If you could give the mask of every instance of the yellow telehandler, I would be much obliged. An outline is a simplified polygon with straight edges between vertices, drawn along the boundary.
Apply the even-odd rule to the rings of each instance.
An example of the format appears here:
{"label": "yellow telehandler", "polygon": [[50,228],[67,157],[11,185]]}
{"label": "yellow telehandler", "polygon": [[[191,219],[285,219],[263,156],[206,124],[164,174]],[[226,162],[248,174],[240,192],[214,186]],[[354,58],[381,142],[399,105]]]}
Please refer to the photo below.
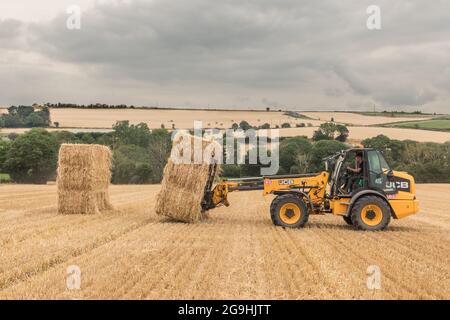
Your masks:
{"label": "yellow telehandler", "polygon": [[[365,148],[346,150],[324,159],[325,165],[325,171],[318,173],[284,175],[234,179],[225,179],[214,185],[214,179],[215,165],[211,165],[211,177],[206,186],[205,195],[201,204],[202,210],[206,211],[223,205],[229,207],[228,193],[238,191],[262,190],[264,195],[272,194],[276,196],[270,206],[270,215],[274,224],[283,227],[296,228],[303,227],[307,222],[310,214],[331,214],[342,216],[345,222],[361,230],[384,230],[388,225],[391,218],[400,219],[419,212],[419,202],[416,198],[414,177],[405,172],[393,171],[389,166],[382,153],[374,149]],[[355,174],[347,168],[353,164],[356,155],[362,157],[363,166],[361,171],[354,180]],[[349,181],[353,182],[351,186],[347,186]]]}

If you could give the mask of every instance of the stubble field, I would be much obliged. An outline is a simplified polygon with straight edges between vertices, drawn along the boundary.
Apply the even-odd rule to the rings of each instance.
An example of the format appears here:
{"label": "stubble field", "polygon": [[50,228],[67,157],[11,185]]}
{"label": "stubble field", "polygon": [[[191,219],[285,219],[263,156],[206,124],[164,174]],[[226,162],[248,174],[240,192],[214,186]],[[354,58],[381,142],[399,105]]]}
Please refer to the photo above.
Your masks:
{"label": "stubble field", "polygon": [[311,123],[314,125],[320,125],[321,121],[305,119],[296,119],[288,116],[281,112],[249,111],[230,111],[174,109],[173,110],[163,109],[73,109],[67,108],[61,109],[51,109],[52,121],[58,121],[61,127],[78,128],[105,128],[110,129],[117,121],[128,120],[134,124],[144,122],[151,128],[159,128],[163,125],[170,130],[174,124],[176,128],[185,129],[193,128],[194,121],[202,121],[203,128],[231,128],[233,123],[239,123],[244,120],[255,126],[259,126],[268,123],[273,127],[289,121],[293,126],[298,122]]}
{"label": "stubble field", "polygon": [[[450,132],[444,132],[423,130],[403,128],[375,127],[368,127],[353,126],[349,127],[349,139],[359,142],[367,138],[375,137],[382,134],[387,136],[391,139],[402,140],[412,140],[420,142],[429,142],[444,143],[450,140]],[[314,132],[317,128],[312,127],[310,128],[292,128],[280,129],[280,136],[285,137],[289,137],[305,135],[311,138]]]}
{"label": "stubble field", "polygon": [[302,112],[300,113],[315,120],[326,121],[331,121],[331,119],[337,122],[352,125],[362,126],[367,125],[375,125],[398,122],[404,121],[419,120],[429,119],[431,117],[429,116],[412,115],[406,116],[396,116],[394,117],[379,115],[370,116],[359,113],[341,112]]}
{"label": "stubble field", "polygon": [[[140,109],[85,109],[51,109],[51,120],[59,122],[61,129],[47,128],[48,131],[67,130],[74,132],[93,131],[111,131],[112,125],[121,120],[128,120],[134,124],[144,122],[151,128],[159,128],[163,125],[170,130],[173,124],[177,129],[192,129],[195,121],[202,121],[203,128],[217,128],[226,129],[231,128],[233,123],[238,123],[244,120],[255,126],[260,126],[265,123],[269,123],[273,129],[287,122],[292,128],[280,129],[280,137],[287,137],[304,135],[310,138],[321,123],[329,121],[333,118],[336,122],[350,124],[348,128],[350,132],[350,141],[358,143],[367,138],[374,137],[381,134],[388,136],[392,139],[405,140],[411,139],[421,142],[432,142],[443,143],[450,140],[450,132],[419,130],[411,128],[377,127],[372,125],[411,120],[412,117],[402,117],[368,116],[361,114],[345,112],[300,112],[311,119],[295,118],[289,117],[282,112],[248,111],[180,110],[150,109],[146,110]],[[28,128],[5,128],[0,130],[0,134],[23,133],[29,130]],[[300,123],[313,125],[310,127],[295,127]],[[428,117],[413,117],[417,120],[424,119]]]}
{"label": "stubble field", "polygon": [[[395,299],[450,298],[450,215],[448,211],[450,185],[418,185],[418,194],[423,210],[416,216],[393,222],[388,231],[373,233],[355,231],[336,216],[313,216],[305,229],[287,230],[272,225],[268,213],[270,197],[262,197],[259,191],[230,194],[231,207],[215,209],[207,222],[193,225],[169,222],[153,214],[153,203],[160,186],[112,186],[111,197],[116,210],[97,216],[61,216],[56,214],[56,186],[0,185],[0,298],[15,299],[19,298],[110,299],[238,299],[272,299],[276,298],[305,299],[342,298]],[[81,290],[67,290],[67,268],[72,265],[78,266],[81,271]],[[367,289],[367,267],[375,265],[381,269],[381,290]]]}

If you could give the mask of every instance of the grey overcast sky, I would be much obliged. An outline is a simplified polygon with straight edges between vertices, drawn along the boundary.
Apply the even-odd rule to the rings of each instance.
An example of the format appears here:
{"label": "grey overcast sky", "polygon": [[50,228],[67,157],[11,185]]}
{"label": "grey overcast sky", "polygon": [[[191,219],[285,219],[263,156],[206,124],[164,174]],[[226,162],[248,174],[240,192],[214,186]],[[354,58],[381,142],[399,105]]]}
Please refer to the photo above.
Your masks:
{"label": "grey overcast sky", "polygon": [[[324,110],[367,110],[376,105],[378,109],[395,109],[450,113],[450,0],[370,0],[321,0],[89,0],[0,0],[0,106],[49,102],[130,104],[151,106],[241,108],[283,107],[293,109]],[[68,6],[76,4],[82,8],[80,30],[69,30],[66,26]],[[381,9],[381,30],[367,30],[368,5],[378,5]]]}

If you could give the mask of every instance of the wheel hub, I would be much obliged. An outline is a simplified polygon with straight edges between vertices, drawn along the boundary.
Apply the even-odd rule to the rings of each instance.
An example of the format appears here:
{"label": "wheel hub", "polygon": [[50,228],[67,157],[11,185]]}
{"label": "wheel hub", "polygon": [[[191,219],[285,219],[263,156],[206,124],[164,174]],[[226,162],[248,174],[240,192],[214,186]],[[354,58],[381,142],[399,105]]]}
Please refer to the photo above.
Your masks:
{"label": "wheel hub", "polygon": [[288,218],[292,218],[295,214],[293,209],[289,208],[287,210],[286,208],[285,214]]}
{"label": "wheel hub", "polygon": [[375,219],[376,215],[376,214],[373,210],[369,210],[368,212],[367,210],[366,217],[371,220]]}
{"label": "wheel hub", "polygon": [[367,204],[362,210],[361,214],[361,218],[362,222],[369,226],[373,227],[379,225],[383,220],[383,212],[381,208],[377,205],[375,204]]}
{"label": "wheel hub", "polygon": [[279,210],[279,216],[282,222],[288,225],[291,225],[297,223],[301,218],[302,214],[300,208],[297,204],[288,202],[290,203],[285,203]]}

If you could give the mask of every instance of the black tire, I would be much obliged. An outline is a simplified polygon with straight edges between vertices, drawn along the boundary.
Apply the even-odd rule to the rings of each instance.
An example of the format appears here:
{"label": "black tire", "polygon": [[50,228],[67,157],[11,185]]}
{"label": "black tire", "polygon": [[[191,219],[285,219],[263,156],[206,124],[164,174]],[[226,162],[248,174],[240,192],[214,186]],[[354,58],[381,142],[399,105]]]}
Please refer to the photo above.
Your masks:
{"label": "black tire", "polygon": [[387,227],[390,221],[391,217],[391,210],[387,202],[381,198],[376,196],[363,196],[362,198],[358,199],[352,209],[351,214],[351,220],[356,228],[360,230],[374,231],[383,230]]}
{"label": "black tire", "polygon": [[276,196],[273,200],[270,205],[270,212],[272,220],[274,219],[272,218],[274,214],[275,206],[277,204],[278,198],[281,196]]}
{"label": "black tire", "polygon": [[352,219],[351,216],[343,216],[343,220],[349,225],[353,225]]}
{"label": "black tire", "polygon": [[[307,208],[303,200],[297,196],[293,194],[287,194],[285,195],[277,196],[273,201],[271,205],[271,218],[274,225],[290,228],[301,228],[307,223],[309,215]],[[284,207],[289,205],[296,209],[289,209],[285,210]],[[293,216],[292,217],[288,217],[286,212],[290,213],[289,210],[290,210]],[[292,222],[287,220],[292,219]],[[282,207],[284,211],[282,213]]]}

